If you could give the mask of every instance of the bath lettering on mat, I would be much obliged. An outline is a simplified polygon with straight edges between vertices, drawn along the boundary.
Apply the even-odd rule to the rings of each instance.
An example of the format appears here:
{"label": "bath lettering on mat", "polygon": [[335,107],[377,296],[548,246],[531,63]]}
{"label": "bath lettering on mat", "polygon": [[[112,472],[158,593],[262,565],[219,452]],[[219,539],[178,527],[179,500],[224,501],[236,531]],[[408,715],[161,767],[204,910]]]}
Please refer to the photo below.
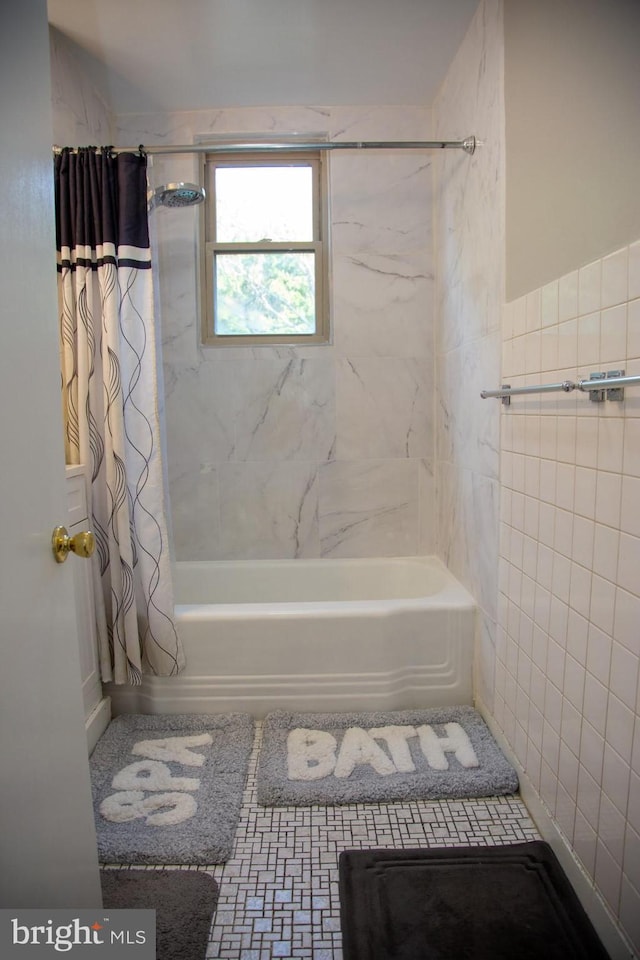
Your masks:
{"label": "bath lettering on mat", "polygon": [[[416,737],[419,748],[418,759],[434,770],[449,770],[448,752],[465,768],[479,767],[479,762],[468,735],[459,723],[444,723],[446,736],[439,736],[431,725],[392,725],[367,729],[356,727],[347,727],[339,747],[336,737],[327,731],[297,727],[287,737],[287,758],[288,776],[290,780],[315,780],[330,776],[342,779],[348,778],[358,765],[369,765],[380,777],[398,773],[412,773],[416,771],[416,752],[410,750],[410,741]],[[384,751],[377,741],[384,741],[388,751]]]}

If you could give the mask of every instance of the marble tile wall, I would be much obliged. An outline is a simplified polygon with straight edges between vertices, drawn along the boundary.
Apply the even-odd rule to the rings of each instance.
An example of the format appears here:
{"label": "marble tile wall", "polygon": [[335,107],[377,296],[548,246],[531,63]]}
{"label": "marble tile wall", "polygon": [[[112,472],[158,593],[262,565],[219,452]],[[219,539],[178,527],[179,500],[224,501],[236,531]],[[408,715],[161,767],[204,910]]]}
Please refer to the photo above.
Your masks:
{"label": "marble tile wall", "polygon": [[437,156],[435,174],[436,328],[436,482],[438,493],[436,529],[437,552],[477,599],[480,610],[476,651],[476,692],[489,709],[492,705],[498,587],[499,451],[499,411],[479,398],[481,389],[499,380],[501,315],[504,296],[504,187],[505,165],[503,78],[504,49],[501,0],[483,0],[434,102],[434,136],[459,138],[475,135],[480,142],[473,156],[446,150]]}
{"label": "marble tile wall", "polygon": [[79,53],[72,42],[52,26],[50,32],[53,140],[58,146],[86,146],[90,144],[102,145],[112,143],[112,115],[103,96],[87,78],[80,59]]}
{"label": "marble tile wall", "polygon": [[[496,644],[495,718],[515,748],[525,771],[622,930],[640,951],[640,584],[640,390],[628,387],[624,402],[595,404],[583,393],[537,395],[512,399],[511,407],[502,409],[502,487],[499,622]],[[640,374],[640,242],[616,251],[506,305],[504,318],[503,381],[513,384],[552,383],[589,377],[590,372],[623,369],[629,374]]]}
{"label": "marble tile wall", "polygon": [[[197,209],[158,209],[153,216],[163,344],[168,465],[175,551],[177,559],[218,559],[379,556],[432,553],[434,548],[434,391],[432,205],[432,152],[333,153],[330,158],[330,212],[332,251],[332,344],[304,347],[202,347],[199,341],[196,266]],[[236,109],[118,117],[116,139],[120,144],[188,143],[206,134],[325,133],[336,139],[430,139],[430,111],[426,107]],[[197,161],[193,155],[173,156],[152,157],[153,186],[172,180],[197,180]]]}

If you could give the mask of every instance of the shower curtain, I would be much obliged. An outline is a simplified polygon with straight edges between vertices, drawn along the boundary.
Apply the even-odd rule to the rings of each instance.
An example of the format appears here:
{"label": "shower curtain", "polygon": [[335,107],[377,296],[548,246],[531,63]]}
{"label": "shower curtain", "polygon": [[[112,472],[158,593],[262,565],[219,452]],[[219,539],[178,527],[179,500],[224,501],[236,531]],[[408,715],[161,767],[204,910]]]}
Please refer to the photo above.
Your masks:
{"label": "shower curtain", "polygon": [[146,157],[141,153],[114,154],[107,148],[86,147],[73,151],[66,147],[55,158],[56,227],[63,410],[67,464],[87,463],[91,478],[90,510],[97,551],[93,560],[102,680],[139,685],[145,672],[165,676],[177,674],[184,665],[184,656],[173,619],[173,603],[159,433],[151,260],[147,214]]}

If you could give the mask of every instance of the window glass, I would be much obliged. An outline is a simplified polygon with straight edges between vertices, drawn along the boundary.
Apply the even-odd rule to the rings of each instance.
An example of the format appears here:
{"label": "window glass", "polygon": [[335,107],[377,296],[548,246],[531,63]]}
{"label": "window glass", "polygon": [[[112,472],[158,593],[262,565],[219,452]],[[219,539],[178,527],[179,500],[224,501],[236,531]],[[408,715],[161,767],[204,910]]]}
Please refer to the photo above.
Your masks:
{"label": "window glass", "polygon": [[216,345],[284,343],[325,343],[329,340],[328,299],[328,211],[326,162],[319,151],[291,151],[274,158],[261,153],[209,154],[203,162],[207,195],[204,206],[202,246],[203,342]]}
{"label": "window glass", "polygon": [[312,170],[311,166],[288,166],[282,167],[244,166],[240,167],[217,167],[215,178],[216,218],[216,240],[220,242],[285,241],[289,240],[302,241],[313,239],[313,193]]}
{"label": "window glass", "polygon": [[216,333],[220,335],[277,335],[296,334],[309,335],[315,333],[315,257],[313,253],[245,253],[217,254],[215,261],[215,303]]}

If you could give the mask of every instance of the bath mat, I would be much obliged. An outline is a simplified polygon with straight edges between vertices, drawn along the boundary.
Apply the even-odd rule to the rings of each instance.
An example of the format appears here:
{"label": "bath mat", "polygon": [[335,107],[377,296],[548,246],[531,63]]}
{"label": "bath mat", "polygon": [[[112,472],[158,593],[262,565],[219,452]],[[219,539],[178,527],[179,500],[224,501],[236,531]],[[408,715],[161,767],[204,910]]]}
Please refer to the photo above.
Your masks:
{"label": "bath mat", "polygon": [[511,793],[518,790],[518,776],[499,749],[479,713],[471,707],[457,707],[387,712],[329,714],[273,713],[265,719],[257,779],[257,801],[263,805],[302,805],[475,797]]}
{"label": "bath mat", "polygon": [[104,907],[108,909],[154,909],[156,913],[156,956],[162,960],[205,960],[212,917],[218,900],[218,885],[212,877],[202,872],[179,870],[127,870],[101,870],[101,881]]}
{"label": "bath mat", "polygon": [[90,759],[90,765],[99,858],[102,863],[151,864],[213,864],[223,862],[230,856],[239,816],[254,728],[253,720],[246,714],[216,715],[122,715],[115,718],[99,741]]}
{"label": "bath mat", "polygon": [[492,960],[606,960],[608,956],[549,845],[539,840],[511,845],[492,847],[453,847],[424,850],[388,850],[344,851],[339,858],[339,882],[344,960]]}

